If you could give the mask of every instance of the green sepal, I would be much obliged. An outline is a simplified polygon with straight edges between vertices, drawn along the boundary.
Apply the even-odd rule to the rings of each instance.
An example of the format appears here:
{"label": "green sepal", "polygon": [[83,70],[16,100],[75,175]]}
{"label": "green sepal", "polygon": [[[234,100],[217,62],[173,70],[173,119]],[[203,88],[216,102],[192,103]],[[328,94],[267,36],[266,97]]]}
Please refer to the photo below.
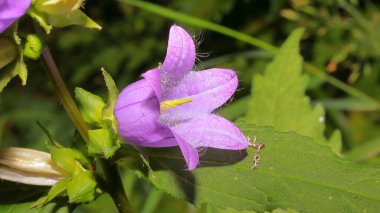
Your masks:
{"label": "green sepal", "polygon": [[119,93],[119,91],[114,81],[109,73],[103,68],[102,67],[102,71],[108,92],[108,99],[107,104],[104,108],[102,113],[102,117],[103,121],[107,121],[111,122],[112,126],[112,128],[116,133],[117,131],[117,123],[115,118],[113,112]]}
{"label": "green sepal", "polygon": [[66,172],[71,175],[74,175],[80,171],[86,168],[88,169],[91,168],[91,164],[89,160],[80,152],[74,149],[68,148],[61,148],[50,146],[48,144],[48,150],[49,148],[52,158],[52,160],[61,168]]}
{"label": "green sepal", "polygon": [[[47,146],[51,154],[51,157],[54,162],[67,173],[66,178],[56,183],[51,189],[47,195],[41,198],[33,204],[33,207],[41,207],[59,196],[68,196],[70,203],[80,203],[89,202],[95,199],[97,188],[97,183],[94,175],[92,172],[92,166],[91,162],[87,156],[79,150],[72,148],[66,148],[59,144],[42,124],[38,123],[48,137]],[[75,134],[74,140],[79,140]]]}
{"label": "green sepal", "polygon": [[50,133],[41,123],[37,122],[37,123],[42,129],[48,137],[49,140],[46,143],[47,147],[49,150],[51,154],[52,160],[61,168],[66,172],[71,175],[76,174],[78,171],[92,168],[92,166],[91,162],[81,151],[71,148],[66,148],[59,144],[53,137]]}
{"label": "green sepal", "polygon": [[64,179],[56,183],[49,191],[47,195],[42,197],[33,203],[31,207],[39,208],[45,205],[50,202],[57,197],[61,197],[68,196],[70,203],[85,203],[93,201],[95,199],[97,192],[97,183],[95,178],[92,172],[83,170],[77,173],[73,176]]}
{"label": "green sepal", "polygon": [[46,13],[38,10],[34,7],[32,7],[28,10],[28,14],[33,18],[43,27],[47,34],[49,34],[52,28],[55,27],[65,27],[73,25],[77,25],[82,26],[87,28],[91,28],[101,30],[102,27],[99,25],[80,10],[76,10],[70,13],[62,15],[55,15]]}
{"label": "green sepal", "polygon": [[5,36],[11,39],[16,43],[17,49],[17,58],[12,62],[6,66],[1,70],[0,77],[0,92],[4,91],[3,90],[12,79],[17,76],[20,78],[23,86],[26,85],[27,77],[27,69],[23,59],[23,55],[21,45],[21,39],[18,37],[17,32],[17,23],[16,23],[6,31],[2,34]]}
{"label": "green sepal", "polygon": [[68,182],[67,187],[67,194],[69,198],[69,202],[72,203],[84,203],[92,201],[95,199],[97,182],[96,181],[94,175],[89,171],[80,171],[79,173],[74,176],[70,182]]}
{"label": "green sepal", "polygon": [[101,124],[102,119],[103,115],[103,110],[106,105],[102,99],[98,96],[91,93],[81,88],[77,87],[75,90],[75,95],[77,100],[79,104],[79,108],[83,117],[86,122],[93,125],[100,126]]}
{"label": "green sepal", "polygon": [[44,45],[40,37],[34,34],[28,34],[26,38],[26,42],[23,51],[24,56],[25,56],[34,60],[39,58]]}
{"label": "green sepal", "polygon": [[62,180],[61,180],[54,185],[49,191],[47,195],[40,198],[37,201],[33,203],[31,207],[34,208],[39,208],[43,206],[54,199],[55,198],[61,196],[65,196],[67,195],[66,190],[69,180],[70,179],[66,178]]}
{"label": "green sepal", "polygon": [[88,153],[92,155],[98,155],[103,156],[108,159],[108,158],[112,157],[115,153],[121,146],[121,145],[116,134],[111,130],[105,129],[97,129],[95,130],[90,130],[88,131],[89,139],[90,142],[88,146]]}

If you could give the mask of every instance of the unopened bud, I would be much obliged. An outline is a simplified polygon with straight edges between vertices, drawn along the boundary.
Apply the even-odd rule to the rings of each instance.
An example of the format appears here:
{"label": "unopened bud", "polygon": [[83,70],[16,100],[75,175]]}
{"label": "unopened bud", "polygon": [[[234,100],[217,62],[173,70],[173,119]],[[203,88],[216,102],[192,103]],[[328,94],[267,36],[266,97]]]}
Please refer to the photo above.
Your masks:
{"label": "unopened bud", "polygon": [[0,69],[2,68],[14,60],[17,56],[17,49],[15,43],[10,40],[6,38],[0,38]]}
{"label": "unopened bud", "polygon": [[83,4],[84,0],[37,0],[35,4],[36,4],[36,8],[41,11],[45,12],[49,14],[57,15],[61,15],[69,13],[77,9]]}
{"label": "unopened bud", "polygon": [[58,181],[64,178],[64,172],[53,162],[49,153],[39,151],[31,149],[10,147],[12,148],[0,148],[0,179],[21,183],[33,185],[42,185],[49,186],[54,185]]}

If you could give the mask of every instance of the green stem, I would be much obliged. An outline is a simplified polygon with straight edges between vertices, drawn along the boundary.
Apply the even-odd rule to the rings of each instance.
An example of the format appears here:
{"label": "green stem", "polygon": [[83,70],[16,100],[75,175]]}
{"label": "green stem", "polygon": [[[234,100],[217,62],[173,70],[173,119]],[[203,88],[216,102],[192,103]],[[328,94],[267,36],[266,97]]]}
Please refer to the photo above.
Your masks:
{"label": "green stem", "polygon": [[[68,90],[63,80],[57,67],[50,51],[46,46],[42,52],[43,61],[46,66],[46,70],[54,86],[63,105],[77,129],[86,143],[88,143],[88,127],[80,113],[78,108]],[[128,199],[124,190],[123,184],[118,171],[116,165],[110,163],[103,159],[99,159],[101,165],[105,175],[107,178],[107,183],[109,187],[108,193],[110,194],[114,201],[120,213],[131,213],[132,211]]]}
{"label": "green stem", "polygon": [[51,53],[48,47],[45,47],[42,52],[43,61],[47,69],[47,73],[50,78],[65,109],[68,113],[71,119],[78,130],[80,134],[86,143],[88,143],[88,127],[82,117],[78,108],[68,90],[65,84],[55,63]]}
{"label": "green stem", "polygon": [[107,179],[109,193],[114,201],[116,205],[116,206],[120,213],[131,213],[133,212],[127,196],[124,190],[123,184],[118,171],[117,166],[116,164],[113,164],[107,161],[100,161],[103,171]]}

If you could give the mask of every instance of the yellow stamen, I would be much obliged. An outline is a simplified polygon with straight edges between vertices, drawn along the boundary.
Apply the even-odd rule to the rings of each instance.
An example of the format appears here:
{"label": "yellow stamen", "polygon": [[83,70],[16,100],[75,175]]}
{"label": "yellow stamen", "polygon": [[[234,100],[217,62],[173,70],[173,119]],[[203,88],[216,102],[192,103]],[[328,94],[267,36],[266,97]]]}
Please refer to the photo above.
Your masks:
{"label": "yellow stamen", "polygon": [[192,102],[192,99],[190,98],[183,98],[181,99],[169,100],[161,102],[160,105],[160,112],[164,112],[163,111],[174,107],[179,106],[186,103]]}

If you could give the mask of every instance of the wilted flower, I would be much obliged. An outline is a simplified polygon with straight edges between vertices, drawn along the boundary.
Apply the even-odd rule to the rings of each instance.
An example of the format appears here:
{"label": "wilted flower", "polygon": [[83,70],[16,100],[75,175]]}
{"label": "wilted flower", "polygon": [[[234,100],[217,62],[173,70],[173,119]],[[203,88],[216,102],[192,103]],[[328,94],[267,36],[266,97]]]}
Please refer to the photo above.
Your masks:
{"label": "wilted flower", "polygon": [[16,44],[9,39],[1,37],[0,38],[0,69],[2,68],[14,60],[17,56],[17,49]]}
{"label": "wilted flower", "polygon": [[23,15],[25,14],[30,5],[32,0],[1,0],[0,3],[0,33],[1,33]]}
{"label": "wilted flower", "polygon": [[164,147],[179,146],[185,159],[189,170],[194,170],[199,163],[198,147],[210,147],[222,149],[238,150],[247,148],[248,141],[239,129],[226,119],[211,113],[217,108],[224,104],[233,94],[237,88],[238,80],[234,71],[226,69],[215,68],[201,71],[191,71],[195,62],[195,46],[191,37],[183,28],[173,25],[170,30],[167,53],[164,63],[159,68],[150,70],[143,74],[143,79],[131,84],[122,91],[118,98],[114,111],[119,127],[119,134],[129,142],[146,147]]}
{"label": "wilted flower", "polygon": [[55,15],[61,15],[69,13],[77,9],[83,4],[84,0],[36,0],[35,4],[37,9],[44,12]]}
{"label": "wilted flower", "polygon": [[58,181],[64,178],[64,172],[53,162],[49,153],[39,151],[31,149],[10,147],[12,148],[0,148],[0,179],[21,183],[33,185],[44,185],[49,186],[54,185]]}

